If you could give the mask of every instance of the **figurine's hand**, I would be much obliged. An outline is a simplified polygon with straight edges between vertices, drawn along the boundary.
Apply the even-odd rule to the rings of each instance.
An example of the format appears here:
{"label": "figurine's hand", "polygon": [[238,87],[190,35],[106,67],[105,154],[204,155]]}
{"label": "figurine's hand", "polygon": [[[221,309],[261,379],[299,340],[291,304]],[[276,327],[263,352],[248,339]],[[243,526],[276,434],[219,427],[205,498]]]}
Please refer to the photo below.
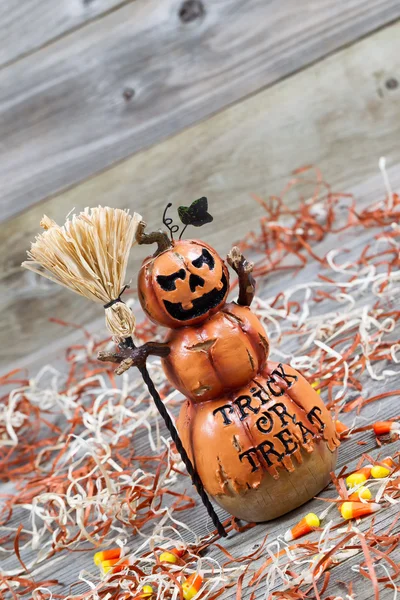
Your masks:
{"label": "figurine's hand", "polygon": [[227,261],[230,266],[237,272],[238,269],[243,256],[241,252],[238,247],[234,246],[230,251],[227,256]]}
{"label": "figurine's hand", "polygon": [[228,264],[238,273],[241,271],[246,274],[248,274],[252,272],[254,268],[254,263],[247,261],[243,255],[238,247],[234,246],[228,254],[227,259]]}
{"label": "figurine's hand", "polygon": [[132,348],[121,344],[119,347],[120,352],[114,352],[100,351],[97,357],[100,361],[116,363],[120,365],[115,371],[116,374],[120,375],[133,366],[140,367],[144,367],[148,356],[153,355],[164,357],[170,353],[170,349],[168,345],[164,343],[153,342],[149,342],[139,347]]}
{"label": "figurine's hand", "polygon": [[245,306],[250,306],[255,292],[255,282],[252,273],[255,264],[245,258],[238,247],[234,246],[227,256],[227,262],[238,275],[239,283],[239,291],[238,304]]}
{"label": "figurine's hand", "polygon": [[254,263],[246,260],[247,259],[243,258],[243,262],[242,264],[243,268],[243,272],[246,274],[251,274],[254,268]]}

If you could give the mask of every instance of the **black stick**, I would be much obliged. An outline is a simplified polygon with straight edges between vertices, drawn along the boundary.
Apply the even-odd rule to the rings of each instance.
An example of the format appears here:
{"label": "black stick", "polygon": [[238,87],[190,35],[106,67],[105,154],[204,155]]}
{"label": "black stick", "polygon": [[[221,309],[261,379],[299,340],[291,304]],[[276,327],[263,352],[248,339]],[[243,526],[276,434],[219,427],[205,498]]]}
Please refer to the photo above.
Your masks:
{"label": "black stick", "polygon": [[[146,365],[137,367],[141,374],[150,394],[152,397],[158,410],[164,421],[180,455],[202,501],[210,517],[220,536],[227,537],[227,534],[214,509],[203,486],[202,482],[189,457],[184,447],[173,422],[149,374]],[[124,342],[130,347],[135,348],[132,337],[127,337]]]}

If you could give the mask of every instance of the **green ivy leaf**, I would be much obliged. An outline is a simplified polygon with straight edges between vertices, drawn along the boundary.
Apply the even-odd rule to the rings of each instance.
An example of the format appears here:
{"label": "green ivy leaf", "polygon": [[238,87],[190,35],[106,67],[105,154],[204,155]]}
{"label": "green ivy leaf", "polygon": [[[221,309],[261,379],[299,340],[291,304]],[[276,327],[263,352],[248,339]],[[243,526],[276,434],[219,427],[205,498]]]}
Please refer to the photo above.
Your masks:
{"label": "green ivy leaf", "polygon": [[212,215],[208,213],[208,201],[206,197],[202,197],[194,201],[189,207],[181,206],[178,209],[178,214],[181,221],[185,226],[190,225],[197,227],[201,226],[212,221],[213,219]]}

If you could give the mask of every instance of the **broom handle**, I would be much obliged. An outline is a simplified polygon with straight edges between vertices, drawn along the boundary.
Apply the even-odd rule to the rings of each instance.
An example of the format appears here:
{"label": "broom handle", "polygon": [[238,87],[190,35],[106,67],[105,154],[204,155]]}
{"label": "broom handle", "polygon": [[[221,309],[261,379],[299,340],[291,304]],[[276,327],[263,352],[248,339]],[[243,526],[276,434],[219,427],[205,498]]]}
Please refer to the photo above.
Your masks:
{"label": "broom handle", "polygon": [[[204,488],[199,475],[193,465],[184,447],[173,422],[150,376],[146,366],[138,366],[138,368],[159,412],[163,419],[180,455],[202,501],[210,517],[220,536],[226,537],[227,534],[214,509]],[[135,348],[135,345],[131,337],[125,340],[130,347]]]}

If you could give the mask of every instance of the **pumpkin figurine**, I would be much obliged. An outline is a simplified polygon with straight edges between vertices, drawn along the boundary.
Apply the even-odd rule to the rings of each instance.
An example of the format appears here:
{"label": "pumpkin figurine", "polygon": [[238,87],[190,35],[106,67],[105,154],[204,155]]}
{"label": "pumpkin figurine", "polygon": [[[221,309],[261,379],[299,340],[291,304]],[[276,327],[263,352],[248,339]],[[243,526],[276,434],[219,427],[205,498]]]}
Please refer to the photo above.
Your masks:
{"label": "pumpkin figurine", "polygon": [[[146,234],[143,221],[138,227],[135,238],[139,244],[158,243],[155,254],[145,259],[138,275],[138,293],[142,309],[153,322],[168,328],[165,343],[150,342],[138,348],[120,347],[119,354],[103,352],[98,358],[120,363],[117,374],[130,367],[143,365],[150,354],[160,355],[167,379],[186,397],[177,422],[177,428],[185,448],[206,490],[219,505],[238,518],[258,522],[273,519],[301,505],[316,495],[326,486],[335,467],[339,439],[330,414],[318,394],[299,372],[287,365],[270,361],[268,337],[261,323],[250,309],[255,290],[251,265],[234,246],[227,257],[227,264],[238,274],[239,294],[237,301],[227,303],[229,288],[229,273],[227,265],[212,247],[200,240],[172,239],[178,228],[164,215],[164,222],[172,236],[162,231]],[[205,197],[187,207],[180,207],[179,215],[186,228],[190,224],[198,226],[211,220]]]}

